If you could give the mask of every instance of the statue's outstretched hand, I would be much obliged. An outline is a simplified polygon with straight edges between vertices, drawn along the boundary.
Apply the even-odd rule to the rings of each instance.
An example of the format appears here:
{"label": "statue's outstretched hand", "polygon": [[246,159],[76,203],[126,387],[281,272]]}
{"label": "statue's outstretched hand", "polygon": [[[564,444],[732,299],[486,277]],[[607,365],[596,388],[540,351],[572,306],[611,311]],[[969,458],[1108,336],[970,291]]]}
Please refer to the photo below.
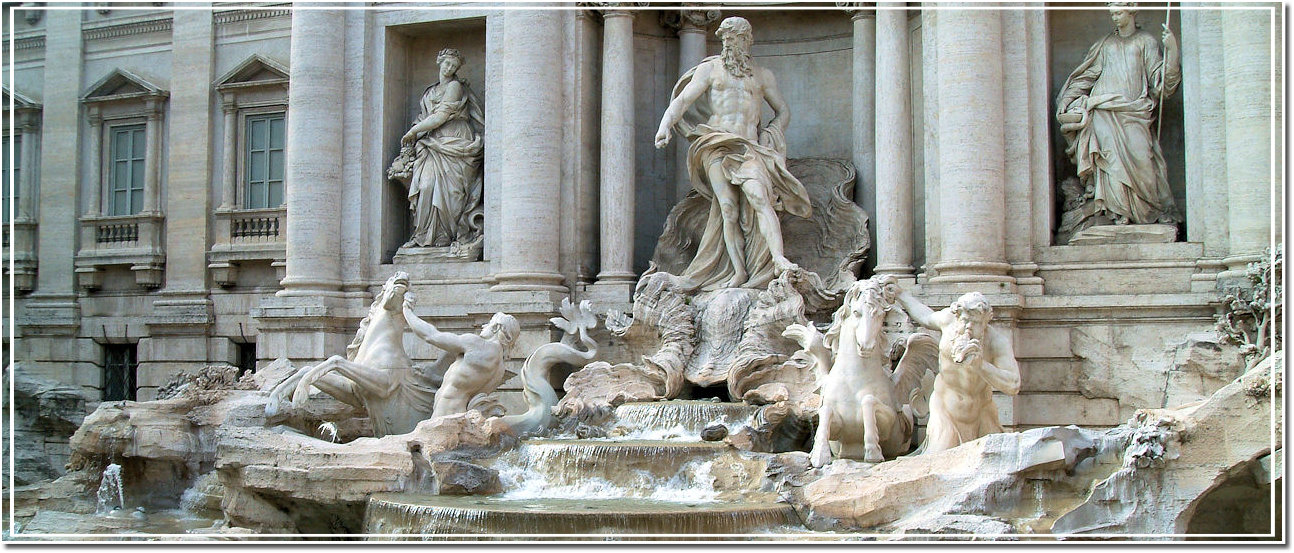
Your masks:
{"label": "statue's outstretched hand", "polygon": [[659,149],[664,148],[669,142],[671,138],[671,132],[669,127],[662,127],[656,135],[654,143],[656,148]]}
{"label": "statue's outstretched hand", "polygon": [[401,144],[408,144],[414,142],[416,138],[417,133],[412,129],[411,129],[401,137]]}

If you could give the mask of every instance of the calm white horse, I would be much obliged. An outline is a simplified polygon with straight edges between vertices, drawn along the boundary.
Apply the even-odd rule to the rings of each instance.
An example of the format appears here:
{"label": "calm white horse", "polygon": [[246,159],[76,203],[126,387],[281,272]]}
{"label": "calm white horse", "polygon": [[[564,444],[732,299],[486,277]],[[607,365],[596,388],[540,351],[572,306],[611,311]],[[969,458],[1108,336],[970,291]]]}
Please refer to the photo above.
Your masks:
{"label": "calm white horse", "polygon": [[815,327],[796,324],[788,326],[783,335],[796,341],[814,358],[822,399],[810,462],[817,467],[830,463],[833,456],[875,463],[908,453],[918,411],[924,411],[920,383],[926,369],[937,367],[938,347],[933,337],[916,332],[907,337],[905,353],[891,373],[891,341],[883,331],[887,315],[901,316],[895,302],[900,289],[890,275],[879,275],[852,285],[836,313],[825,337]]}

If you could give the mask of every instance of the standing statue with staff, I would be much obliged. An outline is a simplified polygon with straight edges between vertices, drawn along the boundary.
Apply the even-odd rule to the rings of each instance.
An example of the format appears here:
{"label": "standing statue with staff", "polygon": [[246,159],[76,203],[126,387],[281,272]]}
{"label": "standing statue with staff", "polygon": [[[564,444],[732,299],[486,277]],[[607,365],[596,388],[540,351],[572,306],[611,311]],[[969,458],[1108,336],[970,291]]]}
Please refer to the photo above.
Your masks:
{"label": "standing statue with staff", "polygon": [[1057,117],[1067,144],[1066,153],[1077,167],[1084,203],[1093,203],[1091,224],[1174,224],[1180,220],[1168,180],[1165,160],[1159,144],[1158,128],[1151,129],[1157,118],[1162,119],[1162,105],[1164,98],[1174,93],[1181,81],[1181,58],[1177,40],[1166,22],[1159,38],[1136,25],[1136,2],[1110,2],[1108,6],[1115,30],[1092,46],[1081,64],[1070,74],[1057,99]]}

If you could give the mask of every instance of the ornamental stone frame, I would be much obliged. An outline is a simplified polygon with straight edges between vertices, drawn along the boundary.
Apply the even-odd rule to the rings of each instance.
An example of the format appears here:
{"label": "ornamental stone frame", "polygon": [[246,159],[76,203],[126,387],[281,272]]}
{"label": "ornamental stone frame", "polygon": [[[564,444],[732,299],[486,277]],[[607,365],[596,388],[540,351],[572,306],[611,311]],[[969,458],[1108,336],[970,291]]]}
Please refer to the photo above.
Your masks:
{"label": "ornamental stone frame", "polygon": [[213,84],[220,96],[222,115],[221,201],[215,212],[215,229],[212,248],[208,253],[208,269],[215,283],[223,288],[237,284],[241,262],[270,262],[280,280],[285,276],[286,260],[285,228],[286,224],[286,204],[250,209],[242,185],[247,169],[243,153],[247,138],[247,117],[256,115],[279,112],[286,116],[288,105],[289,70],[286,65],[255,53],[219,79]]}
{"label": "ornamental stone frame", "polygon": [[[140,76],[123,69],[115,69],[90,87],[82,99],[91,129],[90,141],[91,177],[86,190],[89,200],[81,220],[81,246],[76,256],[77,286],[86,291],[96,290],[102,285],[104,267],[126,265],[134,272],[136,284],[147,289],[161,286],[165,259],[165,247],[162,235],[164,216],[160,210],[161,137],[164,114],[169,93]],[[113,127],[144,123],[146,136],[142,209],[136,213],[121,215],[103,214],[104,192],[108,183],[107,160],[110,154],[102,147],[108,141],[107,134]]]}
{"label": "ornamental stone frame", "polygon": [[[37,227],[35,204],[37,176],[39,172],[37,153],[39,149],[39,132],[42,106],[30,98],[5,86],[3,92],[4,120],[9,121],[10,98],[13,98],[15,127],[9,130],[9,137],[21,138],[18,163],[21,169],[18,177],[13,220],[13,233],[7,224],[3,229],[5,249],[0,270],[12,281],[15,291],[22,293],[35,290],[36,274],[35,246]],[[13,262],[13,272],[9,272],[11,258]]]}

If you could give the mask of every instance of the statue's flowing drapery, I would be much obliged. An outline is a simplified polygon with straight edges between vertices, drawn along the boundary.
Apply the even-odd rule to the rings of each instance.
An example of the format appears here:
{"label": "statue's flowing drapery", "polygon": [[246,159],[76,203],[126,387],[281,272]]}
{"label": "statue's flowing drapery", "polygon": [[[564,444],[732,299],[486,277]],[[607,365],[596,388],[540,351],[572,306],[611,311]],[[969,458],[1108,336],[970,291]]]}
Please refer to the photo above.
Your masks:
{"label": "statue's flowing drapery", "polygon": [[479,236],[482,228],[483,150],[483,115],[478,103],[464,82],[459,81],[463,90],[462,97],[456,101],[443,100],[445,86],[435,85],[428,87],[421,98],[419,121],[439,112],[449,116],[444,124],[420,137],[414,145],[415,157],[409,184],[408,200],[413,211],[414,227],[409,243],[421,246],[446,246],[453,242],[469,242]]}
{"label": "statue's flowing drapery", "polygon": [[[708,99],[704,95],[693,103],[676,125],[680,134],[691,140],[687,161],[688,171],[693,188],[710,201],[710,209],[695,257],[681,276],[688,282],[687,287],[705,291],[721,288],[734,274],[734,268],[725,248],[722,214],[706,169],[713,163],[721,163],[727,186],[739,187],[749,181],[766,183],[765,195],[775,210],[806,218],[811,216],[812,210],[807,189],[786,169],[786,140],[780,128],[772,126],[761,129],[758,143],[732,133],[716,129],[705,124],[711,113]],[[744,193],[740,193],[740,226],[745,242],[744,258],[749,279],[739,287],[761,288],[778,275],[767,243],[759,231],[754,211]],[[694,75],[695,67],[683,75],[673,89],[671,101],[678,96]]]}
{"label": "statue's flowing drapery", "polygon": [[1160,97],[1172,94],[1180,82],[1180,71],[1165,62],[1157,39],[1149,32],[1138,30],[1128,38],[1113,33],[1098,41],[1068,78],[1057,100],[1058,114],[1081,114],[1081,121],[1061,125],[1068,145],[1066,151],[1077,167],[1079,177],[1092,191],[1097,210],[1103,210],[1137,224],[1176,222],[1176,209],[1167,178],[1166,163],[1152,127]]}

